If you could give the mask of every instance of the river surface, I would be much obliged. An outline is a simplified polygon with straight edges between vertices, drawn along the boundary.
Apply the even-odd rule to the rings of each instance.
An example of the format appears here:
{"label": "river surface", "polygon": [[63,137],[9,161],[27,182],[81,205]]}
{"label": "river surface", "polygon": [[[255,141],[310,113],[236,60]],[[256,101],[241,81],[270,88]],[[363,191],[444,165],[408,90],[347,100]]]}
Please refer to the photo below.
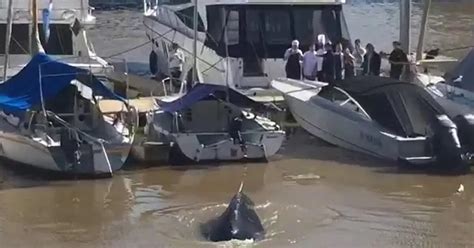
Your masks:
{"label": "river surface", "polygon": [[[15,169],[15,165],[0,166],[0,247],[207,247],[474,247],[474,175],[456,176],[442,176],[423,172],[399,170],[396,165],[337,148],[310,136],[301,129],[289,137],[280,153],[265,164],[248,164],[244,189],[252,199],[267,231],[266,239],[259,242],[234,242],[210,243],[203,240],[199,232],[199,224],[221,213],[243,179],[244,164],[212,165],[196,167],[160,167],[149,165],[134,166],[115,175],[113,179],[97,180],[65,180],[39,175],[32,171]],[[398,36],[398,3],[391,1],[370,1],[354,0],[345,10],[353,38],[360,37],[364,42],[372,42],[380,49],[389,51],[391,42]],[[474,44],[474,1],[447,2],[434,0],[428,35],[428,47],[455,48]],[[98,26],[89,32],[98,54],[105,57],[146,42],[139,11],[117,10],[97,13]],[[120,56],[137,64],[136,70],[147,61],[150,47],[145,47]],[[418,23],[420,10],[416,3],[414,9],[414,25]],[[460,57],[466,49],[447,53],[451,56]],[[460,184],[464,184],[465,192],[456,192]]]}

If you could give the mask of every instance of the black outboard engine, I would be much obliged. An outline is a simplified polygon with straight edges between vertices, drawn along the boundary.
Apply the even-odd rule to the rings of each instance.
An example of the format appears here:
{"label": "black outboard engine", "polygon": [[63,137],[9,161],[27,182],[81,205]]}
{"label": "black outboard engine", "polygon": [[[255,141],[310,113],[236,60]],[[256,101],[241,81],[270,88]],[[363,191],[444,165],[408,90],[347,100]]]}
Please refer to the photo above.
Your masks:
{"label": "black outboard engine", "polygon": [[474,115],[459,115],[455,117],[453,121],[454,121],[458,128],[458,134],[461,145],[464,151],[468,152],[469,153],[473,153],[474,151]]}
{"label": "black outboard engine", "polygon": [[448,171],[452,173],[465,173],[469,171],[470,167],[465,158],[462,149],[460,141],[458,136],[457,127],[453,121],[449,117],[445,115],[438,115],[432,125],[432,129],[434,133],[432,139],[433,151],[437,159],[437,164],[439,168]]}

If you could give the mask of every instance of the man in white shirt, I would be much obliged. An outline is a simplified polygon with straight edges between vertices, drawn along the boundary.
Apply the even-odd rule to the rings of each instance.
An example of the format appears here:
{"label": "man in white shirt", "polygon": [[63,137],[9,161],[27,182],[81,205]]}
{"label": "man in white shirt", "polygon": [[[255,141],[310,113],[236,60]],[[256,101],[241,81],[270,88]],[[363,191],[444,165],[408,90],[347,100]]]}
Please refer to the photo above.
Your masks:
{"label": "man in white shirt", "polygon": [[362,73],[362,65],[364,61],[364,57],[367,52],[361,45],[361,43],[360,39],[356,39],[355,42],[354,50],[352,55],[354,56],[355,60],[356,75],[361,75]]}
{"label": "man in white shirt", "polygon": [[318,57],[315,50],[315,45],[314,44],[310,45],[309,50],[304,53],[303,58],[303,75],[304,79],[311,80],[313,81],[317,79],[316,78],[318,70],[318,65],[317,60],[318,62]]}
{"label": "man in white shirt", "polygon": [[168,59],[170,72],[172,79],[173,84],[178,87],[180,87],[180,79],[182,74],[184,59],[184,55],[182,51],[179,48],[178,44],[174,43],[172,45],[172,50],[170,54]]}

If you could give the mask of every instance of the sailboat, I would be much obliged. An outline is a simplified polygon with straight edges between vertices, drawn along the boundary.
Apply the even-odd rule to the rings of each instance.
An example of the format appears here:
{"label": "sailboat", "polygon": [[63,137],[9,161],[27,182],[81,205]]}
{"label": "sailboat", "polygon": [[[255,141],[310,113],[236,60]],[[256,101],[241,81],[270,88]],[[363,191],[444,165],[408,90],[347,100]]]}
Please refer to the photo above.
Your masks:
{"label": "sailboat", "polygon": [[[145,129],[148,143],[170,147],[169,156],[170,162],[177,162],[188,161],[192,162],[242,160],[243,159],[264,160],[278,152],[285,137],[285,132],[274,122],[266,118],[258,116],[250,111],[257,109],[263,109],[264,105],[258,103],[234,89],[230,88],[228,83],[229,75],[227,74],[226,86],[218,83],[198,83],[197,57],[198,17],[197,8],[194,8],[194,15],[193,66],[191,79],[195,86],[184,94],[157,99],[158,108],[147,115],[147,125]],[[197,0],[193,3],[197,7]]]}
{"label": "sailboat", "polygon": [[[73,175],[96,176],[110,176],[122,167],[129,154],[133,140],[138,117],[133,108],[127,105],[127,101],[109,90],[102,82],[89,71],[58,61],[45,53],[39,40],[38,30],[36,0],[32,4],[33,27],[31,34],[31,45],[32,57],[29,63],[25,66],[15,75],[10,77],[0,85],[0,157],[16,162],[16,166],[26,165],[31,167]],[[106,108],[106,106],[117,102],[121,103],[122,108],[116,109]]]}

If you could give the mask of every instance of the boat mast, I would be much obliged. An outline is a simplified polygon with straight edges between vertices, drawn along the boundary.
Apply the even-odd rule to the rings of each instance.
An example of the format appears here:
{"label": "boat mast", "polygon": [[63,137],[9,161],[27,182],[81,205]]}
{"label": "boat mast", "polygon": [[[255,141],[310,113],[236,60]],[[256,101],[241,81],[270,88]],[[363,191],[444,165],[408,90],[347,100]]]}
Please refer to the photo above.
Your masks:
{"label": "boat mast", "polygon": [[198,0],[194,0],[194,4],[193,21],[194,36],[193,43],[193,68],[192,73],[193,71],[192,78],[192,84],[196,83],[197,79],[197,48],[198,22]]}
{"label": "boat mast", "polygon": [[7,27],[6,28],[5,52],[3,77],[3,81],[6,81],[7,77],[7,70],[9,62],[9,51],[11,39],[12,32],[13,14],[13,0],[9,0],[8,5]]}
{"label": "boat mast", "polygon": [[32,15],[32,25],[30,41],[30,52],[32,56],[36,55],[38,53],[44,53],[44,50],[42,46],[39,37],[38,25],[39,27],[38,20],[38,13],[37,0],[32,0],[31,17]]}
{"label": "boat mast", "polygon": [[418,61],[422,59],[423,50],[425,34],[427,28],[427,24],[428,20],[429,12],[431,4],[431,0],[424,0],[424,6],[422,19],[420,28],[420,32],[416,54],[416,61]]}
{"label": "boat mast", "polygon": [[411,38],[410,33],[411,11],[411,0],[401,0],[400,3],[400,40],[399,40],[405,53],[408,54],[410,53],[410,44]]}

